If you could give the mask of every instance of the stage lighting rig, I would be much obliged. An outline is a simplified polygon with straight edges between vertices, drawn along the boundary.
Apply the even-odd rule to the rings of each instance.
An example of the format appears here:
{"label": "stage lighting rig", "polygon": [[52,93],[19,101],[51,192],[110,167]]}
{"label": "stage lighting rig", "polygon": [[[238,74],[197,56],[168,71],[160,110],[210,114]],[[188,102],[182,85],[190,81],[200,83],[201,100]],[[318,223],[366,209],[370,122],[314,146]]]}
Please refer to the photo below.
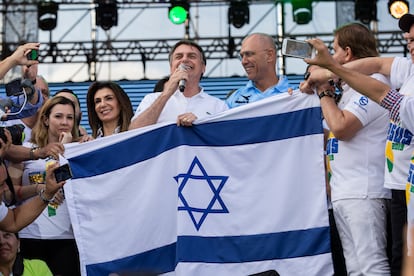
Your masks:
{"label": "stage lighting rig", "polygon": [[394,18],[398,19],[402,17],[405,14],[409,12],[409,2],[405,0],[389,0],[388,4],[389,12]]}
{"label": "stage lighting rig", "polygon": [[117,26],[118,22],[118,14],[117,1],[115,0],[98,0],[98,4],[95,9],[96,13],[96,24],[97,26],[101,26],[103,30],[108,30],[114,26]]}
{"label": "stage lighting rig", "polygon": [[292,14],[294,22],[301,25],[306,24],[308,24],[312,19],[312,0],[291,0],[292,8]]}
{"label": "stage lighting rig", "polygon": [[239,28],[243,27],[244,25],[249,23],[249,5],[248,1],[244,0],[236,1],[238,0],[232,0],[229,7],[228,14],[228,23],[233,25],[234,27]]}
{"label": "stage lighting rig", "polygon": [[377,0],[356,0],[355,3],[355,19],[360,21],[365,24],[369,24],[372,21],[376,21],[377,19]]}
{"label": "stage lighting rig", "polygon": [[57,24],[58,3],[57,3],[53,1],[40,1],[37,6],[38,10],[38,27],[43,30],[50,31],[56,28]]}

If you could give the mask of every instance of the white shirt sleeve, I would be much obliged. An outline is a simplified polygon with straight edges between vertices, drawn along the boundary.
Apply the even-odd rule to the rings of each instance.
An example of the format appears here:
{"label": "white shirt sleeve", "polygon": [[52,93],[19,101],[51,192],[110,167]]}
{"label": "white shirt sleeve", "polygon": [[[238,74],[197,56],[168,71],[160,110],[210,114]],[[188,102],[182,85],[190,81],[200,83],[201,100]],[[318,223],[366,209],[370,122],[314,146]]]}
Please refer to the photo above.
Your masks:
{"label": "white shirt sleeve", "polygon": [[157,92],[155,93],[151,93],[146,95],[142,100],[138,106],[132,119],[130,120],[132,121],[137,118],[140,113],[141,113],[153,104],[156,99],[161,95],[161,92]]}

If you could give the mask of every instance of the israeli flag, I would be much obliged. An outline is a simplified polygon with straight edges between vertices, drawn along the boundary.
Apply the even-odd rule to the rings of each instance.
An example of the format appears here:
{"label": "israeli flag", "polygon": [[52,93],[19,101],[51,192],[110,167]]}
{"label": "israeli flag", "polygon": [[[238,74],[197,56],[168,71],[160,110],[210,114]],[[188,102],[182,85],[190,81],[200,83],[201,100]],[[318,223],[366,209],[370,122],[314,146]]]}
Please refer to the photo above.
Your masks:
{"label": "israeli flag", "polygon": [[114,273],[129,273],[148,272],[165,275],[195,275],[199,276],[248,275],[274,269],[281,275],[333,275],[330,248],[329,229],[324,172],[323,134],[318,97],[295,92],[281,94],[200,120],[193,127],[180,127],[174,124],[159,124],[67,147],[65,155],[73,170],[74,178],[65,184],[65,193],[80,255],[83,275],[99,276]]}

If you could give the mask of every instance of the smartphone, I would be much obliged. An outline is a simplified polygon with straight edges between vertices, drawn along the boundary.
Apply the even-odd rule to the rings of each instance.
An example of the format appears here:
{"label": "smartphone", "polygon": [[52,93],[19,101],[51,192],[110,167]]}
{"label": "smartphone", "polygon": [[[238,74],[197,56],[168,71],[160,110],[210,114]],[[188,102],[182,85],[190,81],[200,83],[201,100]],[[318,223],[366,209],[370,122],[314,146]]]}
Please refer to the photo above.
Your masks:
{"label": "smartphone", "polygon": [[32,49],[26,56],[28,60],[38,60],[38,51],[34,49]]}
{"label": "smartphone", "polygon": [[316,52],[312,45],[305,41],[296,40],[292,39],[285,38],[282,43],[282,54],[287,56],[299,58],[312,58],[314,57]]}
{"label": "smartphone", "polygon": [[56,180],[58,183],[62,181],[64,181],[73,177],[71,169],[69,163],[67,163],[57,168],[54,172]]}

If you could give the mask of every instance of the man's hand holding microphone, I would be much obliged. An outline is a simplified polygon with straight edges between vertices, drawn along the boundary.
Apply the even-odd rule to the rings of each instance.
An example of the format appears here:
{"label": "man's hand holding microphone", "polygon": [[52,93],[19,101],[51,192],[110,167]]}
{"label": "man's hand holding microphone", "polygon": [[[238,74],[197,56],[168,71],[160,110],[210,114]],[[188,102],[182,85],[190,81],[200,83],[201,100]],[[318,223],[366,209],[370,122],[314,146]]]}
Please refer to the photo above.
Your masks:
{"label": "man's hand holding microphone", "polygon": [[183,63],[180,63],[180,64],[170,76],[169,80],[166,84],[164,88],[163,92],[168,94],[170,97],[177,89],[177,88],[182,92],[184,92],[188,78],[188,71],[190,68],[189,66]]}
{"label": "man's hand holding microphone", "polygon": [[[184,78],[182,79],[180,79],[179,84],[179,88],[180,92],[184,92],[186,85],[187,80]],[[181,63],[178,68],[181,71],[187,72],[187,70],[191,69],[189,68],[191,67],[183,63]]]}

